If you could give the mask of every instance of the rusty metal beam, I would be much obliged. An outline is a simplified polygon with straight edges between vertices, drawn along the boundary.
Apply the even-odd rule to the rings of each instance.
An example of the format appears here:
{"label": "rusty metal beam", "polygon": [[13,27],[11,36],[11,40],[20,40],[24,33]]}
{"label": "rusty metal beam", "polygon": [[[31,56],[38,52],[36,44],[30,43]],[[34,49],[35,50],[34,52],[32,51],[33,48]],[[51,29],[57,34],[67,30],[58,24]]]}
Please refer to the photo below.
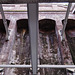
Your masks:
{"label": "rusty metal beam", "polygon": [[13,4],[26,3],[35,3],[48,2],[75,2],[75,0],[0,0],[0,4]]}

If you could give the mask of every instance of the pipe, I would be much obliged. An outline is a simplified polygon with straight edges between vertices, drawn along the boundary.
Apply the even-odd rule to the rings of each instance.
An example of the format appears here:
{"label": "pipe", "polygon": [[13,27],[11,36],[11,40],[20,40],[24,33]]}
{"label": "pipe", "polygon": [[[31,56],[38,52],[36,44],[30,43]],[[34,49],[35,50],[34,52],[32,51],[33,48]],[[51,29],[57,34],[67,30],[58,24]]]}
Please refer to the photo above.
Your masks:
{"label": "pipe", "polygon": [[75,66],[73,65],[38,65],[39,68],[75,68]]}
{"label": "pipe", "polygon": [[[75,68],[75,65],[38,65],[38,68]],[[29,65],[0,65],[1,68],[31,68],[33,66]]]}

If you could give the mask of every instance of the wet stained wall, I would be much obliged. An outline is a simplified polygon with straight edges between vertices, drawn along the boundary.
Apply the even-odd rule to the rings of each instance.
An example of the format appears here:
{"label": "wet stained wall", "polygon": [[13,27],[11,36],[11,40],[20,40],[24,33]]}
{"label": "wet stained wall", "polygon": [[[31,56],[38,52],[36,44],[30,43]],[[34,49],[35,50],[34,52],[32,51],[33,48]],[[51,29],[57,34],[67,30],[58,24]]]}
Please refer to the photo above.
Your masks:
{"label": "wet stained wall", "polygon": [[[15,59],[14,62],[12,61],[10,62],[11,64],[15,64],[16,65],[16,64],[20,64],[21,62],[18,61],[19,60],[19,56],[18,56],[19,55],[19,51],[21,50],[17,48],[19,48],[22,47],[21,44],[19,44],[20,42],[19,40],[21,39],[19,38],[20,36],[18,36],[18,33],[21,33],[20,35],[22,34],[23,35],[25,33],[25,30],[23,30],[23,32],[21,33],[21,30],[17,31],[17,34],[16,34],[16,40],[14,45],[14,49],[13,50],[14,50],[14,52],[12,53],[13,54],[13,53],[16,54],[14,56],[17,57],[17,59],[14,58]],[[64,16],[66,14],[62,13],[61,12],[57,14],[56,12],[54,14],[53,12],[45,12],[45,13],[40,12],[40,15],[39,16],[40,16],[40,19],[42,19],[42,18],[47,18],[47,19],[50,18],[54,20],[57,21],[57,24],[60,25],[60,22],[62,18],[64,18]],[[12,25],[16,25],[14,24],[14,20],[16,22],[16,20],[21,19],[21,18],[27,18],[26,13],[23,12],[23,13],[16,12],[16,13],[15,12],[13,13],[11,12],[10,14],[8,12],[6,15],[7,18],[11,19],[11,21],[13,24]],[[16,74],[19,75],[20,74],[20,75],[25,75],[26,74],[26,75],[28,74],[29,75],[30,74],[31,75],[32,72],[32,69],[28,70],[29,73],[25,73],[25,72],[27,69],[26,70],[25,69],[16,69],[16,68],[14,70],[13,69],[8,71],[8,73],[10,72],[10,75],[16,75]],[[48,75],[50,75],[50,72],[49,71],[51,71],[51,69],[50,70],[49,69],[48,70],[47,69],[43,69],[41,70],[41,73],[40,70],[39,70],[40,73],[42,74],[43,73],[43,75],[46,73],[47,73]],[[39,63],[43,64],[41,63],[42,55],[44,55],[41,53],[42,52],[42,49],[40,49],[40,48],[43,48],[43,46],[40,45],[40,43],[39,43],[40,46],[39,47],[40,50],[38,50],[40,54],[39,55],[40,55],[40,58],[39,58]],[[42,31],[40,32],[39,36],[41,37],[41,34],[43,34],[43,35],[49,35],[47,33],[49,33],[47,32],[46,34],[45,33],[44,34],[42,33]],[[26,46],[27,46],[27,49],[31,50],[30,49],[28,45],[29,45],[29,41],[27,43]],[[52,69],[52,70],[56,70],[56,72],[55,73],[60,74],[61,72],[60,72],[60,69],[58,73],[56,69]],[[50,42],[48,41],[49,39],[48,38],[45,39],[48,44]],[[45,57],[44,58],[46,57],[47,58],[48,57],[48,55],[45,55]],[[26,36],[28,34],[28,36],[30,35],[26,32]],[[29,65],[31,63],[31,61],[29,61]],[[31,53],[28,53],[26,52],[27,54],[31,54]],[[44,52],[45,54],[47,54],[48,52],[46,52],[46,53]],[[48,61],[48,64],[50,64],[50,62]],[[47,49],[50,50],[48,49],[49,47],[47,44],[48,48]],[[14,74],[12,73],[13,70]],[[18,38],[18,41],[17,41],[17,38]],[[32,58],[29,58],[29,60]],[[26,60],[23,60],[23,62]],[[42,72],[42,70],[45,72]],[[74,15],[72,17],[74,17]],[[21,37],[22,39],[23,37]],[[55,38],[56,40],[57,38]],[[48,39],[47,41],[46,39]],[[18,52],[17,50],[19,50]],[[24,57],[22,57],[23,59]],[[51,73],[53,75],[53,73]],[[44,59],[47,60],[47,59]],[[43,62],[46,63],[46,62]],[[17,72],[20,71],[20,72]],[[63,17],[61,18],[61,17]],[[56,36],[56,34],[55,35]],[[27,38],[26,39],[27,40]],[[18,47],[18,46],[20,46]],[[15,47],[17,47],[15,48]],[[18,55],[16,56],[16,55]],[[48,60],[50,59],[50,58]],[[51,59],[53,59],[51,58]],[[23,70],[25,70],[23,71]],[[9,15],[8,14],[9,14]],[[24,33],[23,32],[24,32]],[[46,36],[45,36],[46,37]],[[53,36],[52,36],[53,37]],[[29,38],[29,37],[28,37]],[[29,40],[29,39],[28,39]],[[38,40],[39,41],[39,40]],[[43,41],[43,40],[42,40]],[[17,41],[17,42],[16,41]],[[57,41],[56,41],[57,42]],[[45,44],[46,45],[46,44]],[[26,48],[26,47],[25,47]],[[25,50],[25,49],[24,49]],[[57,50],[56,50],[57,51]],[[15,51],[16,51],[16,52]],[[25,54],[26,55],[26,54]],[[57,55],[56,55],[57,56]],[[27,58],[26,58],[27,59]],[[58,61],[58,60],[57,60]],[[23,63],[22,63],[23,64]],[[57,63],[58,64],[58,63]],[[61,64],[61,63],[60,63]],[[45,71],[44,71],[45,70]],[[47,71],[46,71],[47,70]],[[30,71],[30,72],[29,72]],[[52,71],[53,72],[53,71]],[[24,72],[24,73],[23,73]],[[8,75],[8,74],[7,74]],[[65,74],[64,75],[65,75]]]}
{"label": "wet stained wall", "polygon": [[[55,20],[49,19],[43,19],[39,21],[39,26],[40,24],[39,29],[40,29],[39,36],[38,42],[39,40],[39,44],[38,49],[39,47],[38,53],[39,57],[38,61],[39,59],[39,64],[47,64],[54,65],[55,63],[55,65],[59,64],[57,65],[61,64],[61,63],[58,58],[58,52],[59,52],[58,50],[59,46],[58,48],[58,43],[57,38],[55,32],[56,32],[55,29],[56,24]],[[12,61],[15,61],[10,63],[14,65],[19,64],[31,64],[31,54],[30,47],[29,36],[28,21],[27,19],[20,19],[19,21],[18,19],[16,23],[17,27],[17,31],[16,38],[14,46],[15,56],[14,60]],[[66,75],[66,70],[64,69],[52,69],[46,68],[48,69],[40,69],[39,72],[41,75],[56,75],[54,74],[59,75]],[[20,68],[16,68],[13,70],[14,74],[15,75],[29,75],[31,73],[32,75],[32,69],[30,69],[22,68],[24,69]]]}
{"label": "wet stained wall", "polygon": [[[55,31],[56,32],[55,28],[56,24],[55,20],[49,19],[43,19],[39,21],[39,28],[40,26],[39,30],[40,28],[39,38],[40,42],[39,40],[40,46],[39,52],[41,50],[39,57],[40,55],[40,64],[44,64],[57,65],[62,64],[59,59],[59,58],[58,54],[59,56],[58,52],[60,52],[58,50],[59,46],[58,48],[58,43],[56,35]],[[48,75],[66,75],[66,70],[64,69],[53,69],[45,68],[47,69],[42,68],[44,69],[40,69],[40,74],[43,75],[41,74]]]}
{"label": "wet stained wall", "polygon": [[[30,49],[29,36],[28,23],[28,19],[21,19],[16,21],[18,22],[16,23],[17,25],[17,33],[16,38],[15,45],[14,49],[16,50],[16,58],[15,59],[17,60],[15,64],[24,65],[24,64],[29,65],[30,64],[30,60],[31,56]],[[24,74],[29,75],[29,73],[30,69],[22,68],[19,68],[15,69],[15,71],[16,75],[26,75]]]}
{"label": "wet stained wall", "polygon": [[[39,41],[38,52],[38,56],[39,54],[38,61],[39,59],[39,64],[47,64],[54,65],[55,63],[55,65],[59,64],[57,65],[61,64],[61,63],[58,58],[58,47],[59,49],[57,39],[55,32],[55,28],[56,24],[55,20],[49,19],[43,19],[39,21],[39,30],[40,28],[38,43]],[[18,64],[22,65],[25,64],[29,64],[27,65],[31,64],[31,53],[30,49],[29,34],[28,23],[28,19],[20,19],[19,21],[18,19],[16,23],[17,27],[17,31],[16,38],[14,46],[15,53],[15,57],[13,61],[15,61],[10,63],[12,64],[16,64],[14,65]],[[59,75],[64,75],[66,74],[66,70],[64,69],[50,69],[46,68],[48,69],[39,69],[39,71],[40,75],[56,75],[54,74]],[[19,75],[29,75],[31,73],[32,75],[32,69],[20,68],[15,68],[13,71],[14,74]]]}

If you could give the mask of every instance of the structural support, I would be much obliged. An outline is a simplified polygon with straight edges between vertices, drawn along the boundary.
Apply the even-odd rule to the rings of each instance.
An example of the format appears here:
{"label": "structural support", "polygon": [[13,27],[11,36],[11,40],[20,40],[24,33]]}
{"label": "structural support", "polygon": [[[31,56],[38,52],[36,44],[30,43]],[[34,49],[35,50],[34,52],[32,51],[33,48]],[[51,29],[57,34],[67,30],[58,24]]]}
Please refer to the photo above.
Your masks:
{"label": "structural support", "polygon": [[38,3],[30,3],[27,5],[28,11],[28,18],[29,28],[30,38],[31,52],[31,59],[32,67],[33,75],[37,75],[37,68],[38,60],[37,62],[38,58],[37,54],[39,53],[37,53],[38,47],[38,28],[39,30],[38,25]]}
{"label": "structural support", "polygon": [[75,2],[75,0],[0,0],[0,4],[18,4],[22,3],[20,4],[25,3],[40,3],[45,2],[43,3],[48,2],[46,3],[51,2]]}
{"label": "structural support", "polygon": [[[75,65],[38,65],[38,68],[75,68]],[[32,66],[30,65],[0,65],[0,68],[32,68]]]}
{"label": "structural support", "polygon": [[3,9],[2,4],[0,4],[0,9],[3,21],[5,27],[6,33],[6,40],[8,40],[8,30],[7,21],[6,21]]}
{"label": "structural support", "polygon": [[66,14],[63,25],[62,36],[62,40],[65,40],[65,30],[68,18],[70,11],[70,10],[72,3],[69,3],[68,6]]}

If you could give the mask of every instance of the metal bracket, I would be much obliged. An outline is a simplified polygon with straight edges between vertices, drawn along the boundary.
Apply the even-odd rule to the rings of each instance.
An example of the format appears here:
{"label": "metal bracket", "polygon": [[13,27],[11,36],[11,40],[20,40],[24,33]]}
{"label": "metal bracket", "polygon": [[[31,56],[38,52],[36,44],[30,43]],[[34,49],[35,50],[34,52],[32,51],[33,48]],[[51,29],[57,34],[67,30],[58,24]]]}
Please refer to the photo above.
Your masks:
{"label": "metal bracket", "polygon": [[38,31],[39,33],[38,29],[39,31],[38,22],[38,3],[29,3],[28,5],[27,3],[28,13],[28,18],[29,28],[30,38],[31,52],[31,59],[32,67],[33,75],[37,75],[37,71],[38,57]]}
{"label": "metal bracket", "polygon": [[6,21],[3,9],[2,4],[0,4],[0,9],[3,21],[5,27],[6,33],[6,40],[8,40],[8,30],[7,21]]}
{"label": "metal bracket", "polygon": [[62,41],[65,40],[65,30],[68,18],[70,11],[72,3],[69,3],[68,6],[66,14],[64,21],[62,32]]}

